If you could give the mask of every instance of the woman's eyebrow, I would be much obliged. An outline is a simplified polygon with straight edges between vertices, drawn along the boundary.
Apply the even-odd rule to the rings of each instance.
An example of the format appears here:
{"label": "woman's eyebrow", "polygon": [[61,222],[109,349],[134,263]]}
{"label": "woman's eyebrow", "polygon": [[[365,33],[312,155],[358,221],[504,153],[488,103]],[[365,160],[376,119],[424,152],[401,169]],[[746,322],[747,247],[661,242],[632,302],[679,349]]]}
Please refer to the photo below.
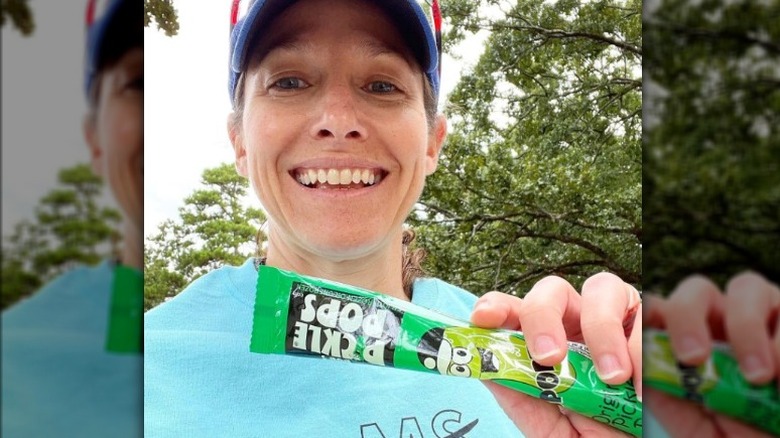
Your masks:
{"label": "woman's eyebrow", "polygon": [[386,44],[373,38],[367,38],[361,41],[360,48],[362,50],[367,54],[373,57],[377,57],[383,55],[392,55],[397,56],[401,58],[405,58],[402,53]]}
{"label": "woman's eyebrow", "polygon": [[263,58],[276,51],[291,52],[299,52],[312,51],[314,50],[310,42],[302,41],[297,38],[291,37],[289,38],[283,38],[273,42],[274,43],[268,45],[267,49],[264,51]]}

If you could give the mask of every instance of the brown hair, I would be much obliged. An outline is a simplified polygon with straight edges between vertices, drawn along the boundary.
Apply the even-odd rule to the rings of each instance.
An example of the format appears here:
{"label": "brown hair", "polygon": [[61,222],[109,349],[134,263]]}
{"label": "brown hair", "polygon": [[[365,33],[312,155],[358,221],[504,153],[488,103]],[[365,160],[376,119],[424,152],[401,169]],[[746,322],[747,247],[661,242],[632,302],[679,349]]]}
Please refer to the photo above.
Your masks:
{"label": "brown hair", "polygon": [[402,281],[404,292],[411,300],[412,297],[414,280],[425,275],[425,271],[421,266],[427,254],[423,248],[415,248],[413,244],[415,240],[416,236],[415,232],[411,229],[404,229],[402,240],[403,249],[402,262]]}

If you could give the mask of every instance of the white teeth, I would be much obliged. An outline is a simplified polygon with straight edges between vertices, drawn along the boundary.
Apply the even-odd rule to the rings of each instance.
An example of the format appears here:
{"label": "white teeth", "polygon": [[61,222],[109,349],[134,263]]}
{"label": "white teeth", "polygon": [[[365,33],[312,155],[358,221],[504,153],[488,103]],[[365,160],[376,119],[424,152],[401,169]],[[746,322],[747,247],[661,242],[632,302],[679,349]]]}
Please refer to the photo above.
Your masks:
{"label": "white teeth", "polygon": [[341,185],[346,185],[350,184],[352,179],[352,175],[351,170],[347,169],[343,169],[345,170],[341,170],[340,175],[340,181],[339,181]]}
{"label": "white teeth", "polygon": [[310,169],[298,171],[296,177],[297,181],[303,185],[310,186],[317,184],[327,184],[332,186],[356,184],[360,184],[361,182],[365,185],[370,186],[378,183],[381,179],[381,174],[368,169],[331,169]]}
{"label": "white teeth", "polygon": [[327,180],[328,184],[332,185],[336,185],[339,184],[340,180],[339,173],[338,171],[334,169],[330,169],[328,172],[327,176]]}

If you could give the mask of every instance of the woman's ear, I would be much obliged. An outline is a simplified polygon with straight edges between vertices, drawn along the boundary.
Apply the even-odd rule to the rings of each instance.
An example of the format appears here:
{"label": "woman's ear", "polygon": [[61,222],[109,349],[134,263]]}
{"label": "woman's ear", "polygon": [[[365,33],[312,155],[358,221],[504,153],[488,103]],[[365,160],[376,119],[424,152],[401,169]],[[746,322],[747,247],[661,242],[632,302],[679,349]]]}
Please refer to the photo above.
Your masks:
{"label": "woman's ear", "polygon": [[82,122],[82,129],[85,141],[89,149],[90,157],[90,162],[93,173],[102,178],[104,177],[103,159],[102,149],[99,142],[97,131],[95,115],[91,113],[85,116]]}
{"label": "woman's ear", "polygon": [[227,121],[227,128],[230,140],[235,152],[235,164],[237,172],[241,175],[248,178],[246,150],[244,146],[242,130],[240,124],[240,119],[233,113],[229,113]]}
{"label": "woman's ear", "polygon": [[447,135],[447,121],[444,115],[437,115],[431,134],[429,137],[429,142],[426,154],[427,161],[426,166],[426,176],[431,174],[437,169],[439,156]]}

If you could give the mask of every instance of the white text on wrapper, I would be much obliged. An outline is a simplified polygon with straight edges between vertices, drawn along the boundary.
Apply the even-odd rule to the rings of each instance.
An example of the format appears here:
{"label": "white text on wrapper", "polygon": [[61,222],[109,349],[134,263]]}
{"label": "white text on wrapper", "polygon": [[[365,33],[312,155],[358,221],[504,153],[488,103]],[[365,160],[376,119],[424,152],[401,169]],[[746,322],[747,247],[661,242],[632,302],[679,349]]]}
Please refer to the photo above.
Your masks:
{"label": "white text on wrapper", "polygon": [[[376,365],[385,365],[385,352],[388,342],[379,340],[383,335],[383,331],[390,311],[376,308],[372,313],[366,313],[359,304],[352,302],[345,303],[335,298],[317,304],[318,296],[314,294],[306,294],[303,300],[304,306],[294,324],[292,344],[293,348],[331,357],[349,360],[357,359]],[[357,358],[356,353],[358,345],[358,330],[361,333],[364,343]]]}

